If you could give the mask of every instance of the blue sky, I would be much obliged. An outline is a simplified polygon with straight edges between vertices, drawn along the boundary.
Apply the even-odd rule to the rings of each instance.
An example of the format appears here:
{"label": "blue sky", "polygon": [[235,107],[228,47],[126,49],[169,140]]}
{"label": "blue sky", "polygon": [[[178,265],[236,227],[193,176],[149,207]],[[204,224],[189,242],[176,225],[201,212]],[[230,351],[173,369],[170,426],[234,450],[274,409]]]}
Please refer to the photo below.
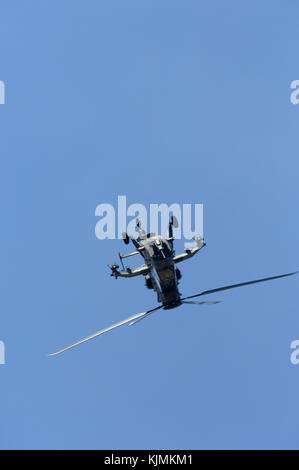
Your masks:
{"label": "blue sky", "polygon": [[298,269],[298,139],[299,107],[290,103],[290,83],[299,78],[297,45],[299,8],[296,1],[152,1],[15,0],[0,3],[0,79],[6,84],[6,104],[0,106],[1,200],[1,306],[0,339],[6,343],[6,365],[0,365],[0,448],[110,449],[149,448],[159,449],[298,448],[299,367],[290,363],[290,342],[299,338],[298,276],[209,296],[223,303],[207,307],[187,306],[159,313],[131,328],[124,327],[60,356],[48,358],[45,354],[121,319],[156,305],[156,296],[144,287],[143,279],[113,281],[106,265],[127,249],[119,240],[100,241],[94,236],[96,206],[104,201],[115,205],[118,195],[126,195],[129,203],[203,203],[206,246],[194,259],[182,265],[181,292],[187,295],[218,286]]}

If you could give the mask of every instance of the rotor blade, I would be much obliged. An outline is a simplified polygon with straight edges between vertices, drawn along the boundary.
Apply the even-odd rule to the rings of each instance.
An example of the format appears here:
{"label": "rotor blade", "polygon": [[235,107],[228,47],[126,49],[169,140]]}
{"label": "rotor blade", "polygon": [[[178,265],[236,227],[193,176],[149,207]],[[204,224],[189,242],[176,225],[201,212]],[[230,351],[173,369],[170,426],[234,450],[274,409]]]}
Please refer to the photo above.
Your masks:
{"label": "rotor blade", "polygon": [[70,345],[60,349],[52,353],[48,354],[48,356],[53,356],[61,353],[67,350],[79,345],[92,339],[98,336],[111,330],[121,326],[143,316],[151,313],[161,308],[163,306],[159,306],[155,308],[148,311],[137,314],[134,315],[126,319],[121,321],[101,330],[74,343]]}
{"label": "rotor blade", "polygon": [[182,300],[182,303],[189,304],[204,305],[208,305],[217,304],[221,302],[222,301],[188,301]]}
{"label": "rotor blade", "polygon": [[290,273],[259,279],[231,285],[209,290],[204,291],[198,294],[193,295],[182,298],[182,301],[200,296],[230,289],[261,282],[268,281],[293,275],[298,273],[298,271]]}
{"label": "rotor blade", "polygon": [[129,322],[129,326],[132,326],[145,318],[151,314],[155,311],[162,308],[164,306],[162,305],[160,306],[155,309],[145,313],[144,314],[143,316],[138,318],[130,323]]}

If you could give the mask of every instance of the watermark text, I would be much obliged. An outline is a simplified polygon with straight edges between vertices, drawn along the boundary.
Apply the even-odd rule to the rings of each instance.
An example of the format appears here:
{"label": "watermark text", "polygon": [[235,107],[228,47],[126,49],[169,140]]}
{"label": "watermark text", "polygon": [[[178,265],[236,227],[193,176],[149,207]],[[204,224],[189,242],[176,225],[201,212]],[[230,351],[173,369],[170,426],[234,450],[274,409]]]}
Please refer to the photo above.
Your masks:
{"label": "watermark text", "polygon": [[5,104],[5,85],[3,81],[1,79],[0,81],[0,104]]}
{"label": "watermark text", "polygon": [[293,365],[298,365],[299,363],[299,340],[293,340],[290,345],[290,348],[293,350],[290,356],[290,360]]}
{"label": "watermark text", "polygon": [[0,365],[6,364],[5,363],[5,346],[4,342],[0,340]]}
{"label": "watermark text", "polygon": [[293,80],[290,85],[290,88],[294,90],[291,94],[290,97],[290,99],[291,103],[295,105],[299,103],[299,80]]}
{"label": "watermark text", "polygon": [[140,221],[142,230],[146,233],[152,233],[161,235],[166,238],[169,232],[169,221],[173,215],[178,223],[173,225],[173,236],[177,239],[191,240],[195,235],[203,238],[203,204],[184,204],[173,203],[169,205],[165,203],[155,204],[149,204],[149,212],[146,206],[140,203],[135,203],[127,206],[126,195],[118,196],[116,209],[112,204],[106,203],[99,204],[95,210],[95,216],[100,218],[95,227],[95,235],[99,240],[110,239],[123,239],[123,233],[127,233],[130,236],[138,236],[138,229],[136,226],[136,218]]}

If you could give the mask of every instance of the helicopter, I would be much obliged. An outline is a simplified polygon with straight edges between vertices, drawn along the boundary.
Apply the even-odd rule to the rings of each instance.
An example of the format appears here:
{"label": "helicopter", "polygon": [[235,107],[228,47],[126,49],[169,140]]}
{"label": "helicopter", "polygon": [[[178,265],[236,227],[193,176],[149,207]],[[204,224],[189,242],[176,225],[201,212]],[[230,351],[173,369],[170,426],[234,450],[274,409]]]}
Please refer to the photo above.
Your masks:
{"label": "helicopter", "polygon": [[[185,304],[206,305],[216,304],[220,301],[209,301],[191,300],[201,296],[257,283],[273,280],[294,275],[297,271],[220,287],[203,291],[193,295],[182,297],[178,288],[179,282],[182,276],[177,264],[191,258],[203,248],[206,244],[201,236],[194,236],[195,246],[190,248],[186,248],[184,252],[176,254],[173,246],[174,242],[173,229],[178,227],[178,221],[173,214],[168,224],[168,236],[164,238],[160,235],[152,233],[146,233],[142,228],[140,220],[136,218],[136,227],[138,231],[137,239],[125,233],[122,234],[123,241],[127,245],[132,242],[136,251],[123,255],[119,254],[120,262],[123,270],[119,270],[119,265],[115,262],[108,265],[111,270],[111,276],[117,279],[120,277],[129,278],[137,276],[144,276],[146,287],[154,290],[157,294],[157,299],[160,305],[144,312],[133,315],[119,322],[100,330],[95,333],[69,345],[49,354],[49,356],[54,356],[90,340],[125,324],[134,325],[160,309],[168,310]],[[124,266],[123,259],[136,255],[141,255],[144,261],[141,266],[133,269]]]}

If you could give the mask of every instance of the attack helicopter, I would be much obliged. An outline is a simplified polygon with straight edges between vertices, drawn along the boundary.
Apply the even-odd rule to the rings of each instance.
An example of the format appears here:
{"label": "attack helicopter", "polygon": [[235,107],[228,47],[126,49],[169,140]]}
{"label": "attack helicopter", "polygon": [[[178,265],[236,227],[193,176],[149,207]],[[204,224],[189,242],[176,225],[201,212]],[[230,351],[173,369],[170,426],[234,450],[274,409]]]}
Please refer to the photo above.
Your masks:
{"label": "attack helicopter", "polygon": [[[125,324],[133,325],[159,310],[162,309],[168,310],[185,304],[208,305],[220,303],[217,301],[207,301],[191,300],[205,295],[253,284],[291,276],[299,272],[297,271],[253,280],[206,290],[190,296],[182,297],[178,288],[179,282],[182,276],[177,264],[191,258],[197,253],[206,245],[203,238],[199,236],[194,237],[195,246],[186,249],[181,254],[176,254],[174,248],[174,244],[173,227],[178,228],[178,222],[175,216],[171,216],[168,226],[168,235],[165,239],[160,235],[152,233],[146,233],[142,228],[140,220],[136,218],[136,226],[138,230],[138,237],[136,238],[125,233],[122,234],[123,240],[126,245],[132,242],[136,251],[123,255],[119,254],[120,262],[123,270],[119,270],[119,265],[115,262],[108,265],[111,270],[111,276],[118,280],[119,277],[128,278],[139,276],[144,276],[146,287],[154,290],[157,294],[157,299],[160,305],[144,312],[133,315],[123,320],[69,345],[49,354],[49,356],[54,356]],[[141,255],[144,261],[141,266],[133,269],[124,266],[123,259],[136,255]]]}

